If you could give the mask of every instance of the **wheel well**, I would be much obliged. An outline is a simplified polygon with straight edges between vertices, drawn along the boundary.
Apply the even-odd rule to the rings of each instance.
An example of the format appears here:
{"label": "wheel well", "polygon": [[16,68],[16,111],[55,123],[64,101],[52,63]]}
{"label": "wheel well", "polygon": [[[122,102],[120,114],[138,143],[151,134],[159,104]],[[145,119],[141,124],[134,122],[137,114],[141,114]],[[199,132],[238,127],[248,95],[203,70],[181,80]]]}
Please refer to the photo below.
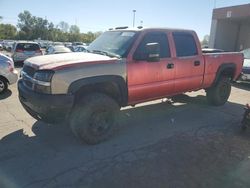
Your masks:
{"label": "wheel well", "polygon": [[122,101],[121,92],[118,85],[114,82],[104,82],[102,83],[98,83],[87,85],[82,87],[76,92],[75,99],[75,103],[84,96],[88,94],[96,92],[101,93],[103,93],[112,98],[121,106],[122,106]]}
{"label": "wheel well", "polygon": [[232,80],[234,78],[235,72],[235,68],[233,67],[228,67],[224,69],[223,69],[220,74],[220,76],[223,76],[228,77]]}
{"label": "wheel well", "polygon": [[9,83],[8,79],[3,76],[0,75],[0,78],[4,80],[9,84]]}

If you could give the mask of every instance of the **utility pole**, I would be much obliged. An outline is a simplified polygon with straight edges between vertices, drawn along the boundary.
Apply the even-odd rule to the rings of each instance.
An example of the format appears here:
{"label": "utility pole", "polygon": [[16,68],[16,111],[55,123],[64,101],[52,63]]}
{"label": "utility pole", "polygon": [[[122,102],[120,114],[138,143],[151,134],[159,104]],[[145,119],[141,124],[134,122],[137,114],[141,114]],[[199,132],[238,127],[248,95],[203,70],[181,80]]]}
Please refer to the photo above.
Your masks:
{"label": "utility pole", "polygon": [[133,10],[133,28],[135,25],[135,16],[136,10]]}

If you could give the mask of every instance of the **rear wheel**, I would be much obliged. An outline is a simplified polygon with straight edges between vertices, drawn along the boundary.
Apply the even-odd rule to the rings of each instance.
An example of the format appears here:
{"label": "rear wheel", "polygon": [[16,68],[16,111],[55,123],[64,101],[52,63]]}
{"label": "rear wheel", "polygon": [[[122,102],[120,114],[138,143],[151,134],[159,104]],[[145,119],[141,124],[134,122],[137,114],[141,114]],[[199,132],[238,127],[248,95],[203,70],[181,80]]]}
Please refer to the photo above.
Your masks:
{"label": "rear wheel", "polygon": [[215,86],[212,87],[207,90],[207,99],[210,104],[217,106],[224,105],[227,101],[230,95],[231,91],[231,86],[230,81],[228,77],[221,77],[219,81],[217,82]]}
{"label": "rear wheel", "polygon": [[71,114],[70,121],[70,126],[74,134],[79,138],[85,142],[89,144],[96,144],[101,142],[109,138],[113,133],[116,127],[116,119],[118,116],[119,109],[119,105],[111,98],[105,94],[97,93],[92,93],[92,94],[85,96],[80,102],[74,109]]}
{"label": "rear wheel", "polygon": [[7,79],[1,78],[0,79],[0,94],[5,92],[8,88],[8,84],[6,80]]}

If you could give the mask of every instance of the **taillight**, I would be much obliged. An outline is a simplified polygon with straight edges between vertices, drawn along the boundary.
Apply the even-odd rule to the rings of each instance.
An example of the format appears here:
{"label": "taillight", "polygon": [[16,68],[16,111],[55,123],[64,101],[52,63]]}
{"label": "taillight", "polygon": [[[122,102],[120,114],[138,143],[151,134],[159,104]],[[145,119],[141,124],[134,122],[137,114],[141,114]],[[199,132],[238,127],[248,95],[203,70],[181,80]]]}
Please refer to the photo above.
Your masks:
{"label": "taillight", "polygon": [[8,70],[11,72],[13,72],[14,68],[10,62],[6,62],[8,63]]}

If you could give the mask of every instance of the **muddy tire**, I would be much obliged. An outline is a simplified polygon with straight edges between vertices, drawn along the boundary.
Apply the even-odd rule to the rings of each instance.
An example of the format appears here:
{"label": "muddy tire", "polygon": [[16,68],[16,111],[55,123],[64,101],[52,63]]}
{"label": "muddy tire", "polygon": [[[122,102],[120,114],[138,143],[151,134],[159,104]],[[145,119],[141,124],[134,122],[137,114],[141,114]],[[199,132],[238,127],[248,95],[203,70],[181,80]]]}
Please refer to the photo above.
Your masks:
{"label": "muddy tire", "polygon": [[6,79],[0,77],[0,94],[4,93],[8,88],[8,84]]}
{"label": "muddy tire", "polygon": [[227,101],[230,95],[231,91],[231,86],[229,78],[225,77],[222,77],[216,84],[216,85],[210,88],[206,91],[207,95],[207,99],[210,104],[217,106],[224,105]]}
{"label": "muddy tire", "polygon": [[120,108],[116,101],[104,94],[98,93],[92,93],[92,94],[85,96],[73,110],[70,117],[70,126],[73,133],[80,139],[88,144],[97,144],[109,138],[114,132],[117,126],[116,126]]}

